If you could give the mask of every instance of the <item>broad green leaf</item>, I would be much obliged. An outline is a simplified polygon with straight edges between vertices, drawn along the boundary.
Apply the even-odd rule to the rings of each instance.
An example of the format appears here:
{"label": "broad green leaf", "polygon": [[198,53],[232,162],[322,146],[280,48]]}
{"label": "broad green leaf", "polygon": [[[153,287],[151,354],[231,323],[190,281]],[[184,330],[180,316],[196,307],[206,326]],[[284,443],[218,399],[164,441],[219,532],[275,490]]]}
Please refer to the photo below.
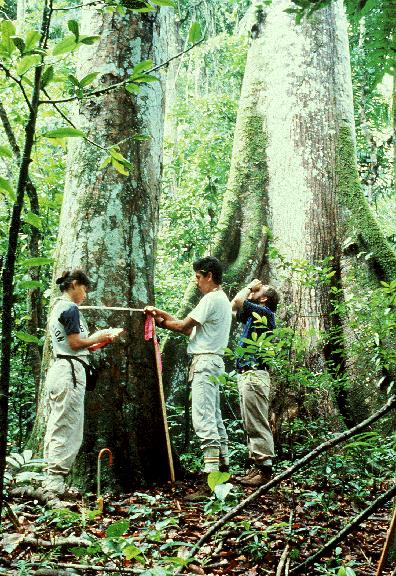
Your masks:
{"label": "broad green leaf", "polygon": [[151,137],[150,135],[140,134],[136,134],[132,136],[132,139],[138,141],[147,141],[151,139]]}
{"label": "broad green leaf", "polygon": [[123,554],[127,560],[130,560],[137,557],[137,556],[141,555],[141,550],[135,546],[133,545],[127,545],[122,551]]}
{"label": "broad green leaf", "polygon": [[[141,6],[137,6],[130,9],[132,12],[141,13],[150,12],[154,10],[154,7],[150,4],[147,2],[142,1],[141,3],[140,1]],[[137,3],[138,2],[134,3],[137,4]]]}
{"label": "broad green leaf", "polygon": [[83,131],[70,127],[63,127],[65,128],[60,128],[49,131],[43,134],[44,137],[49,138],[57,138],[80,137],[85,137],[85,133]]}
{"label": "broad green leaf", "polygon": [[19,264],[23,267],[33,267],[40,266],[49,265],[53,263],[53,258],[43,257],[36,257],[24,260]]}
{"label": "broad green leaf", "polygon": [[100,73],[98,72],[93,72],[83,77],[80,81],[80,86],[84,88],[85,87],[92,83],[97,77]]}
{"label": "broad green leaf", "polygon": [[153,75],[145,74],[144,74],[137,76],[133,76],[133,80],[136,84],[137,83],[154,82],[159,81],[159,78]]}
{"label": "broad green leaf", "polygon": [[100,36],[81,36],[79,42],[83,44],[90,45],[94,44],[94,43],[100,39]]}
{"label": "broad green leaf", "polygon": [[127,91],[133,94],[138,94],[141,92],[141,88],[137,85],[132,83],[128,84],[125,87]]}
{"label": "broad green leaf", "polygon": [[42,229],[42,223],[41,219],[37,214],[30,212],[29,212],[25,214],[23,218],[25,222],[36,228],[40,230]]}
{"label": "broad green leaf", "polygon": [[68,23],[68,28],[74,35],[77,43],[79,40],[79,26],[77,21],[73,20],[69,20]]}
{"label": "broad green leaf", "polygon": [[70,552],[74,555],[79,558],[81,558],[87,555],[87,551],[86,547],[72,547],[71,549],[70,547]]}
{"label": "broad green leaf", "polygon": [[31,460],[33,455],[33,451],[29,449],[27,449],[23,451],[22,455],[24,459],[25,463],[27,463]]}
{"label": "broad green leaf", "polygon": [[38,31],[35,30],[31,30],[27,32],[25,43],[25,51],[29,51],[34,49],[37,45],[40,39],[41,35]]}
{"label": "broad green leaf", "polygon": [[27,281],[22,281],[18,284],[18,288],[22,290],[25,289],[43,288],[41,287],[43,286],[41,282],[36,280],[25,280]]}
{"label": "broad green leaf", "polygon": [[111,148],[110,151],[110,155],[117,160],[123,161],[124,159],[124,158],[121,153],[116,150],[117,149]]}
{"label": "broad green leaf", "polygon": [[13,23],[9,20],[3,20],[1,24],[1,28],[2,40],[1,47],[5,52],[9,56],[11,56],[15,49],[15,45],[11,38],[11,36],[15,35],[15,27]]}
{"label": "broad green leaf", "polygon": [[19,76],[21,76],[27,72],[28,70],[37,65],[41,63],[41,57],[38,55],[28,55],[21,58],[17,65],[16,70]]}
{"label": "broad green leaf", "polygon": [[16,196],[14,190],[8,180],[3,177],[0,176],[0,191],[2,191],[6,193],[9,198],[13,201],[15,201]]}
{"label": "broad green leaf", "polygon": [[68,76],[67,77],[70,82],[72,82],[73,85],[77,87],[80,87],[80,83],[78,79],[72,74],[68,74]]}
{"label": "broad green leaf", "polygon": [[124,535],[128,530],[129,526],[129,521],[127,520],[122,519],[122,520],[117,521],[109,526],[106,531],[106,536],[109,538],[116,537],[120,537]]}
{"label": "broad green leaf", "polygon": [[44,71],[42,75],[41,82],[41,87],[44,88],[53,80],[54,76],[54,69],[52,65],[49,65]]}
{"label": "broad green leaf", "polygon": [[231,475],[227,472],[214,471],[209,473],[208,478],[208,484],[212,491],[214,491],[215,486],[222,484],[228,481]]}
{"label": "broad green leaf", "polygon": [[130,174],[120,162],[113,158],[112,158],[111,162],[113,167],[121,174],[127,176]]}
{"label": "broad green leaf", "polygon": [[194,44],[201,40],[202,36],[201,27],[199,23],[199,22],[194,21],[191,25],[189,31],[188,38],[188,42]]}
{"label": "broad green leaf", "polygon": [[70,52],[74,50],[78,47],[78,43],[76,42],[75,37],[74,35],[67,35],[56,45],[55,46],[53,50],[53,55],[57,56],[58,55],[64,54]]}
{"label": "broad green leaf", "polygon": [[11,38],[15,45],[22,54],[25,50],[25,43],[23,39],[18,36],[11,36]]}
{"label": "broad green leaf", "polygon": [[135,65],[133,69],[132,75],[136,75],[141,72],[152,68],[154,64],[152,60],[144,60]]}
{"label": "broad green leaf", "polygon": [[118,151],[113,148],[112,148],[108,151],[110,151],[110,155],[116,160],[128,168],[132,169],[132,164]]}
{"label": "broad green leaf", "polygon": [[12,158],[13,156],[11,149],[4,145],[0,145],[0,157],[5,157]]}
{"label": "broad green leaf", "polygon": [[21,331],[19,331],[15,334],[18,339],[28,343],[38,343],[39,341],[37,337],[28,333]]}
{"label": "broad green leaf", "polygon": [[175,8],[177,7],[176,3],[172,0],[152,0],[153,4],[160,6],[166,7],[169,6]]}
{"label": "broad green leaf", "polygon": [[99,167],[101,169],[105,168],[110,162],[111,162],[112,158],[111,156],[107,156],[102,162]]}
{"label": "broad green leaf", "polygon": [[233,487],[234,486],[230,483],[226,483],[222,484],[219,484],[214,487],[214,491],[216,496],[219,500],[224,501],[227,496],[230,492]]}

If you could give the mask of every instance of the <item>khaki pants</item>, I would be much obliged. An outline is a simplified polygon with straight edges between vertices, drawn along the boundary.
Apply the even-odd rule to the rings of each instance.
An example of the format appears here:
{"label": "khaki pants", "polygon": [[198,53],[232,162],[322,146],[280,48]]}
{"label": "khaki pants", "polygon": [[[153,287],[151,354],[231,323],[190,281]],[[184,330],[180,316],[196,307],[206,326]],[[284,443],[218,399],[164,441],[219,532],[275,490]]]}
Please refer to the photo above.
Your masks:
{"label": "khaki pants", "polygon": [[46,383],[49,414],[44,441],[44,457],[47,461],[47,470],[48,474],[44,484],[45,489],[62,494],[65,488],[64,480],[74,462],[82,443],[83,435],[85,383],[86,378],[84,367],[77,361],[73,362],[76,380],[76,385],[74,385],[70,363],[64,359],[57,359],[48,372]]}
{"label": "khaki pants", "polygon": [[192,389],[192,417],[194,430],[201,442],[201,448],[204,454],[204,471],[208,472],[219,469],[219,463],[228,464],[228,439],[221,415],[219,384],[215,378],[224,372],[224,363],[221,356],[213,354],[195,354],[188,374]]}
{"label": "khaki pants", "polygon": [[243,424],[248,437],[248,442],[249,456],[258,465],[263,464],[265,461],[274,457],[274,445],[272,432],[268,420],[270,382],[270,378],[268,372],[264,370],[250,370],[238,375],[238,386],[240,398],[240,405]]}

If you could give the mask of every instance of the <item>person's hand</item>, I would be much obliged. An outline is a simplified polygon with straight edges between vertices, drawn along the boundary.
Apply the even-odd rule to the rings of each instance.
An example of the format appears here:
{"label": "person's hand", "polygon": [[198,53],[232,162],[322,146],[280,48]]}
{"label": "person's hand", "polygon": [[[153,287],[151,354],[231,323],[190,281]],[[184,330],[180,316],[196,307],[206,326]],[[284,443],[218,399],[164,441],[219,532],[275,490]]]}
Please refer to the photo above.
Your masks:
{"label": "person's hand", "polygon": [[149,315],[153,317],[156,317],[158,310],[153,306],[149,305],[144,307],[144,313]]}
{"label": "person's hand", "polygon": [[262,284],[261,280],[257,279],[253,279],[247,286],[247,287],[251,292],[255,292],[259,290],[261,288]]}
{"label": "person's hand", "polygon": [[97,335],[95,339],[96,343],[105,343],[107,344],[112,342],[114,338],[114,336],[110,333],[104,332],[106,333],[104,333]]}

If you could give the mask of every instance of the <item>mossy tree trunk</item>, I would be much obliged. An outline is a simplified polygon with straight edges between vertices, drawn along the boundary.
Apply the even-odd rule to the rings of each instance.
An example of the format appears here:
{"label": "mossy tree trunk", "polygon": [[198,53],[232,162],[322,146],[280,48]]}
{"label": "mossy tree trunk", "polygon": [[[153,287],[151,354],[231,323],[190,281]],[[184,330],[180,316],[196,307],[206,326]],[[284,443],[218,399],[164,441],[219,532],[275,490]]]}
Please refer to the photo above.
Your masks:
{"label": "mossy tree trunk", "polygon": [[[97,284],[85,304],[141,308],[153,299],[154,252],[157,227],[162,151],[164,88],[161,77],[159,82],[142,85],[140,95],[132,95],[123,89],[80,103],[73,120],[90,138],[105,148],[120,143],[120,152],[133,164],[129,176],[122,175],[109,166],[103,169],[100,165],[107,154],[83,141],[69,145],[68,166],[55,260],[54,279],[65,269],[81,266]],[[151,343],[144,342],[144,316],[142,312],[131,313],[87,310],[84,314],[92,328],[123,327],[126,331],[121,340],[104,351],[96,353],[101,372],[98,387],[86,395],[86,421],[83,445],[75,467],[75,476],[81,483],[92,487],[98,451],[106,446],[112,450],[114,458],[111,481],[119,489],[128,490],[140,483],[169,478],[163,423],[161,416],[155,363]],[[167,59],[165,22],[169,17],[169,9],[164,9],[146,14],[102,14],[93,7],[86,7],[82,13],[81,29],[85,34],[101,36],[99,43],[80,50],[77,74],[79,78],[94,70],[102,73],[101,84],[105,87],[126,79],[138,62],[150,59],[159,64]],[[42,426],[46,416],[43,391],[32,444],[39,447],[42,440]]]}
{"label": "mossy tree trunk", "polygon": [[[231,297],[238,286],[257,276],[276,285],[281,291],[285,321],[311,343],[306,363],[313,370],[321,370],[329,360],[352,372],[352,382],[356,371],[356,358],[346,363],[332,344],[324,345],[319,336],[338,325],[347,326],[335,312],[331,288],[337,285],[349,299],[353,285],[393,278],[396,272],[396,257],[383,237],[369,209],[359,184],[355,157],[353,103],[346,19],[341,1],[335,2],[296,25],[294,15],[284,11],[293,6],[288,0],[276,0],[264,11],[261,3],[256,3],[256,17],[253,25],[237,120],[228,189],[224,199],[214,253],[226,266],[225,287]],[[167,374],[168,385],[180,371],[180,353],[170,338],[165,346],[165,363],[172,367]],[[322,267],[326,260],[336,273],[326,282],[317,281],[315,267]],[[190,310],[197,296],[192,285],[186,294],[181,316]],[[354,335],[346,330],[343,340],[348,351]],[[357,255],[362,249],[372,254],[362,265]],[[340,407],[346,416],[345,398],[339,396]],[[278,405],[277,412],[281,413],[285,406]]]}

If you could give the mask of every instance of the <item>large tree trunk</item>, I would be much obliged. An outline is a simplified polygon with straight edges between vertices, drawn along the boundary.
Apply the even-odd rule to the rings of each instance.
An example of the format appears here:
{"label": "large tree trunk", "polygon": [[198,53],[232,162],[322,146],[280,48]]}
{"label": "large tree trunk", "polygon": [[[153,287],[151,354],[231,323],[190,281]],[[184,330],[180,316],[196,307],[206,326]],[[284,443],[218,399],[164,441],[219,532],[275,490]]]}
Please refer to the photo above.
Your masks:
{"label": "large tree trunk", "polygon": [[[359,184],[355,158],[352,89],[346,19],[341,2],[335,2],[297,25],[293,15],[284,11],[293,5],[286,0],[274,0],[266,12],[256,3],[256,19],[251,32],[252,39],[245,72],[238,114],[228,189],[223,205],[214,253],[227,266],[226,287],[232,295],[236,288],[255,275],[276,285],[282,294],[284,317],[288,324],[311,342],[306,364],[313,370],[322,369],[330,358],[338,364],[343,360],[331,345],[320,344],[320,335],[341,322],[334,312],[330,288],[335,284],[342,287],[349,298],[355,277],[361,287],[364,282],[392,278],[396,272],[396,258],[371,214]],[[166,347],[166,359],[173,369],[167,374],[168,383],[179,368],[175,346],[171,340]],[[314,268],[329,258],[336,275],[327,282],[320,281],[320,273]],[[191,286],[181,316],[193,305],[195,296]],[[372,253],[370,258],[363,266],[355,256],[362,250]],[[344,339],[347,350],[354,334],[347,332]],[[356,359],[352,359],[347,367],[353,372],[356,368]],[[269,240],[272,250],[268,252]]]}
{"label": "large tree trunk", "polygon": [[[76,123],[91,139],[107,147],[122,141],[120,151],[133,165],[129,176],[123,176],[110,167],[99,168],[104,156],[102,151],[82,141],[70,147],[65,192],[61,215],[54,276],[58,276],[62,270],[81,266],[97,284],[87,304],[141,308],[153,299],[154,252],[158,217],[159,187],[161,170],[164,92],[161,81],[142,86],[141,95],[133,96],[123,89],[80,103]],[[111,448],[114,456],[113,482],[122,489],[129,489],[141,482],[169,478],[169,473],[152,343],[143,342],[144,315],[140,312],[130,313],[86,310],[85,316],[92,327],[122,326],[127,332],[120,342],[100,353],[101,376],[96,392],[87,394],[84,443],[77,461],[76,476],[81,480],[92,480],[98,451],[105,447]],[[135,15],[103,14],[85,7],[80,28],[85,34],[100,35],[100,42],[80,51],[77,76],[82,77],[93,70],[102,72],[101,83],[103,87],[124,80],[138,62],[151,58],[156,65],[167,59],[164,22],[169,18],[169,10]],[[42,405],[36,424],[36,440],[42,436],[39,430],[45,416]],[[133,140],[139,133],[151,137],[145,141]]]}

